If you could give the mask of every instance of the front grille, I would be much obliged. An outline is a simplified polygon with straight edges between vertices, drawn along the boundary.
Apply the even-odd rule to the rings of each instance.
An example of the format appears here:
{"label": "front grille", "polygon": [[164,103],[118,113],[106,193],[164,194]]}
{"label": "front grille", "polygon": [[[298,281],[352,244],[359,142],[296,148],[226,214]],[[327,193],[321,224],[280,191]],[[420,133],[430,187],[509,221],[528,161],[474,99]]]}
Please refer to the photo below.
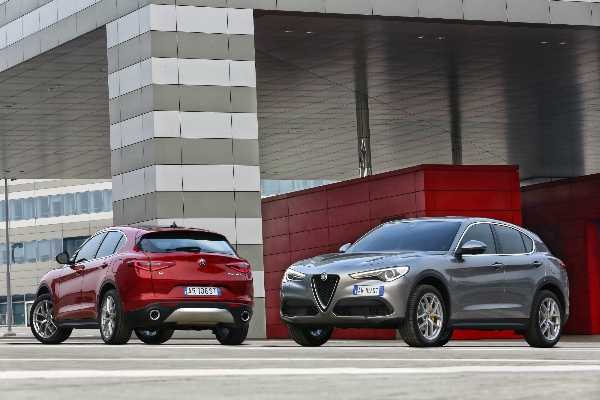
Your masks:
{"label": "front grille", "polygon": [[338,306],[334,307],[333,312],[336,316],[361,317],[365,317],[386,316],[392,314],[392,310],[388,306],[384,304],[380,304],[375,306]]}
{"label": "front grille", "polygon": [[320,308],[324,311],[328,308],[332,300],[340,278],[338,275],[327,275],[327,279],[325,280],[322,279],[322,275],[314,275],[312,278],[312,283],[313,289],[315,296]]}
{"label": "front grille", "polygon": [[282,308],[282,315],[290,317],[301,316],[314,316],[318,315],[318,310],[316,306],[296,306],[292,305],[284,304]]}

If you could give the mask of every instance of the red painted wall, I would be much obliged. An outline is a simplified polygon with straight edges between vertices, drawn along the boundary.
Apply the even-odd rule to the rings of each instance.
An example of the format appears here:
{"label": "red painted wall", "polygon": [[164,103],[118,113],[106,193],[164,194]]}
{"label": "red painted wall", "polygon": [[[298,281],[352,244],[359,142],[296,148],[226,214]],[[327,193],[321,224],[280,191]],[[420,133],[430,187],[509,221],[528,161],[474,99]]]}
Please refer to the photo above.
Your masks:
{"label": "red painted wall", "polygon": [[[413,217],[458,215],[494,218],[521,225],[521,205],[518,170],[517,166],[476,166],[422,165],[414,167],[297,192],[267,198],[262,201],[267,331],[267,338],[289,338],[287,330],[279,315],[279,290],[283,273],[291,263],[306,258],[330,252],[337,252],[340,246],[348,242],[353,242],[368,231],[387,220]],[[339,338],[392,339],[396,337],[395,330],[347,329],[337,329],[333,336]],[[487,333],[463,331],[456,338],[513,337],[512,333]]]}
{"label": "red painted wall", "polygon": [[600,218],[600,174],[522,187],[523,215],[524,226],[539,235],[557,257],[561,258],[566,265],[570,281],[570,316],[565,328],[565,334],[600,334],[600,258],[598,229]]}

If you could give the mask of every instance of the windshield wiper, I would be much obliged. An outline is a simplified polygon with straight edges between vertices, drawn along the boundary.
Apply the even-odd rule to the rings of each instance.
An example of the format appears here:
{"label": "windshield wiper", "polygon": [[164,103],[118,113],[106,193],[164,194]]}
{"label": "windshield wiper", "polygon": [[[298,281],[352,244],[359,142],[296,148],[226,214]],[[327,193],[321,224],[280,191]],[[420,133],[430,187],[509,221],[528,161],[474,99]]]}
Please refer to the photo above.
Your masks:
{"label": "windshield wiper", "polygon": [[163,250],[166,252],[175,251],[194,252],[200,252],[201,250],[201,248],[196,246],[189,246],[185,247],[180,247],[168,249]]}

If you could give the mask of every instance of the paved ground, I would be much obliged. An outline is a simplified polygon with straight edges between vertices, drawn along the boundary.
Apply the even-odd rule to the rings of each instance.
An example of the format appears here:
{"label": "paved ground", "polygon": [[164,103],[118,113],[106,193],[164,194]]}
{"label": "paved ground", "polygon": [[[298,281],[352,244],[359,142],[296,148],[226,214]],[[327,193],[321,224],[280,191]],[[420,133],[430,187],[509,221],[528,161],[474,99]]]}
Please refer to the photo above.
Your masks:
{"label": "paved ground", "polygon": [[161,346],[149,346],[133,339],[125,346],[106,346],[96,337],[84,337],[95,332],[79,331],[77,336],[58,346],[44,346],[26,337],[0,340],[0,399],[8,399],[300,399],[518,399],[547,398],[600,399],[600,343],[597,337],[568,338],[553,349],[532,349],[522,341],[451,341],[445,348],[429,349],[409,348],[400,341],[333,341],[320,348],[303,348],[290,341],[249,341],[242,346],[232,347],[221,346],[214,340],[173,340]]}

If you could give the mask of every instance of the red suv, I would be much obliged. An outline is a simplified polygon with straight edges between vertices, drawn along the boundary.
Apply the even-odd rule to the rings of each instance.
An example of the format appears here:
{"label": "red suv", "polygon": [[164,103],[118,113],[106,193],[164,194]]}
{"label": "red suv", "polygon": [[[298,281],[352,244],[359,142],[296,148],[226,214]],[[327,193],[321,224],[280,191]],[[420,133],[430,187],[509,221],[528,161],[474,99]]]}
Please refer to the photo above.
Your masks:
{"label": "red suv", "polygon": [[175,330],[212,330],[221,344],[239,345],[246,339],[253,306],[253,281],[249,263],[238,255],[223,235],[203,230],[172,227],[167,228],[126,226],[104,229],[88,239],[71,258],[67,253],[58,254],[55,259],[63,266],[47,273],[40,282],[30,316],[32,332],[39,341],[46,344],[56,344],[66,340],[74,328],[99,329],[106,344],[123,344],[128,342],[133,331],[139,339],[148,344],[160,344],[170,339]]}

